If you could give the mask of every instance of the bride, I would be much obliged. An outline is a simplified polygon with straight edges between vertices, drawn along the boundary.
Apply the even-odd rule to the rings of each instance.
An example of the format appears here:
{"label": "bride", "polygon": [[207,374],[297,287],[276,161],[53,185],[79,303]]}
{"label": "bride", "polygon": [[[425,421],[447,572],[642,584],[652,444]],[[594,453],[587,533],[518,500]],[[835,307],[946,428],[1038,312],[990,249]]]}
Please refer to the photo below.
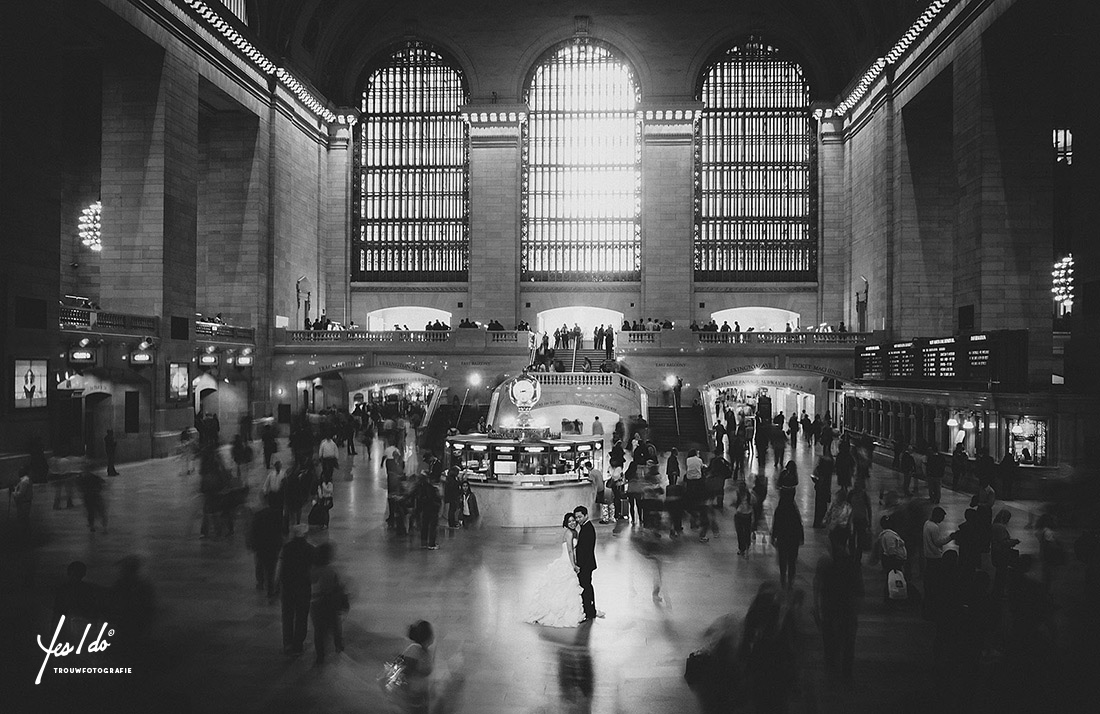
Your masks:
{"label": "bride", "polygon": [[560,556],[550,563],[539,577],[532,599],[528,606],[524,621],[551,627],[574,627],[584,618],[581,597],[581,588],[576,574],[574,549],[577,537],[577,523],[572,513],[567,513],[563,520],[563,539]]}

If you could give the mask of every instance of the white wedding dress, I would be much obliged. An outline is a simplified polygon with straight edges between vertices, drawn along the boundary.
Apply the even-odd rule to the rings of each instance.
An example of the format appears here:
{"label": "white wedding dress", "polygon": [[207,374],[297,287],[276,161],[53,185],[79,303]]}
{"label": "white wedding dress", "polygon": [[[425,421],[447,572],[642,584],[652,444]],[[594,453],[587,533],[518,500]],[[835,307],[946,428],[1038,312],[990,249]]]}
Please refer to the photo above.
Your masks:
{"label": "white wedding dress", "polygon": [[576,572],[573,570],[567,549],[571,546],[563,541],[559,557],[550,563],[540,575],[523,621],[550,627],[575,627],[584,617],[581,596],[581,589]]}

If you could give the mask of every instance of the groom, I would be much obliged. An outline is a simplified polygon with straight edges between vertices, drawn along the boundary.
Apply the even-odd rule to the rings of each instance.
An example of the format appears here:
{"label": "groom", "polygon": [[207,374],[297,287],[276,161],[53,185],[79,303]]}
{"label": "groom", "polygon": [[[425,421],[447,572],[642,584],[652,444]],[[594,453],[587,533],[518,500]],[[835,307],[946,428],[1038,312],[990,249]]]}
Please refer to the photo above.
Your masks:
{"label": "groom", "polygon": [[586,621],[590,621],[598,617],[602,617],[603,613],[595,609],[592,575],[597,566],[595,556],[595,549],[596,535],[594,527],[589,519],[587,507],[577,506],[574,510],[574,516],[578,525],[578,535],[575,547],[575,568],[582,590],[581,598]]}

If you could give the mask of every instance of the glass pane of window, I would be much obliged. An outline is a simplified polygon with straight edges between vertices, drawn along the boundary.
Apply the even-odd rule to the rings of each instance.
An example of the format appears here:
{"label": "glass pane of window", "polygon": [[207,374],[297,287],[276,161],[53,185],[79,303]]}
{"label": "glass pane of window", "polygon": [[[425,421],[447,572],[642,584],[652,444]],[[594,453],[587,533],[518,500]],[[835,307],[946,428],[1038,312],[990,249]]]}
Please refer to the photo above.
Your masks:
{"label": "glass pane of window", "polygon": [[597,281],[638,280],[640,276],[640,120],[637,114],[639,90],[632,68],[607,45],[584,37],[566,41],[547,52],[529,77],[525,98],[530,110],[524,136],[521,258],[524,281]]}
{"label": "glass pane of window", "polygon": [[815,142],[811,122],[808,88],[801,67],[755,37],[715,56],[704,71],[698,97],[705,105],[697,128],[694,256],[696,281],[817,281],[817,259]]}
{"label": "glass pane of window", "polygon": [[411,40],[386,56],[378,68],[371,72],[362,96],[362,118],[356,129],[356,149],[353,174],[354,188],[353,280],[361,281],[462,281],[467,279],[469,208],[468,183],[468,130],[457,109],[469,100],[465,80],[457,66],[427,44]]}

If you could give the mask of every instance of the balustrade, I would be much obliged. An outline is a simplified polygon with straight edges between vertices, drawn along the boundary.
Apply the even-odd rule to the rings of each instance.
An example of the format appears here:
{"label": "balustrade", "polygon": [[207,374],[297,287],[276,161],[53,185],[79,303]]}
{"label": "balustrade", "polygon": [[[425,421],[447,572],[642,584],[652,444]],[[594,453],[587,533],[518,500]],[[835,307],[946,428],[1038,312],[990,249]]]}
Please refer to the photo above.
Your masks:
{"label": "balustrade", "polygon": [[144,315],[133,315],[107,312],[85,308],[62,306],[59,313],[59,323],[60,329],[78,330],[95,332],[100,331],[118,331],[130,333],[138,333],[151,336],[158,336],[159,326],[159,321],[157,317]]}
{"label": "balustrade", "polygon": [[195,320],[195,334],[197,338],[208,340],[227,340],[255,342],[255,328],[229,325]]}

